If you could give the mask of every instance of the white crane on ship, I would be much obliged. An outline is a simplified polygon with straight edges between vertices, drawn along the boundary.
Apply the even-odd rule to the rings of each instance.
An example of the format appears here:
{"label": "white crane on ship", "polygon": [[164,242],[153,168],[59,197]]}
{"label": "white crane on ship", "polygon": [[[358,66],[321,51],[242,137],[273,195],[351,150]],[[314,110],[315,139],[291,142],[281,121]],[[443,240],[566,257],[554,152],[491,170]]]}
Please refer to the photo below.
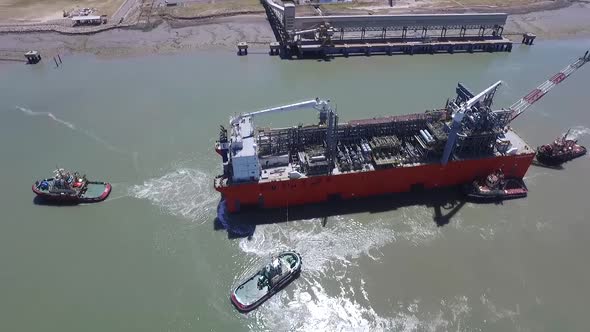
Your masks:
{"label": "white crane on ship", "polygon": [[330,100],[323,100],[319,98],[315,99],[292,104],[275,107],[247,113],[243,113],[237,116],[232,118],[230,122],[233,126],[239,123],[241,119],[248,117],[253,117],[266,114],[275,113],[287,112],[297,110],[308,109],[312,108],[317,110],[320,114],[320,120],[324,116],[326,116],[322,119],[326,119],[328,112],[332,111],[329,105]]}
{"label": "white crane on ship", "polygon": [[[337,139],[338,117],[335,111],[329,106],[329,100],[322,100],[318,98],[315,99],[261,110],[247,113],[243,113],[230,119],[231,131],[231,138],[228,142],[226,129],[222,128],[220,139],[216,144],[216,148],[223,157],[224,163],[231,159],[233,181],[258,180],[261,168],[258,156],[257,144],[254,129],[254,118],[260,115],[274,113],[279,113],[312,108],[319,111],[320,125],[325,125],[326,131],[326,137],[325,158],[331,161],[334,157],[336,148]],[[231,150],[231,154],[227,152]]]}

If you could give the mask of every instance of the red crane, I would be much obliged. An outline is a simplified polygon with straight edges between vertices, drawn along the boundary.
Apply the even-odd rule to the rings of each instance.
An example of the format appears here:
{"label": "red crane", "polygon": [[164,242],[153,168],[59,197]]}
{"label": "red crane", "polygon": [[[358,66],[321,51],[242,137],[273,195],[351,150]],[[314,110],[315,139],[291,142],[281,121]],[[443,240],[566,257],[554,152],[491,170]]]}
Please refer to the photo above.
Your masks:
{"label": "red crane", "polygon": [[540,99],[554,87],[560,83],[585,64],[590,61],[590,51],[586,51],[584,55],[541,84],[536,88],[508,108],[513,112],[510,121],[512,121],[520,115],[533,104]]}

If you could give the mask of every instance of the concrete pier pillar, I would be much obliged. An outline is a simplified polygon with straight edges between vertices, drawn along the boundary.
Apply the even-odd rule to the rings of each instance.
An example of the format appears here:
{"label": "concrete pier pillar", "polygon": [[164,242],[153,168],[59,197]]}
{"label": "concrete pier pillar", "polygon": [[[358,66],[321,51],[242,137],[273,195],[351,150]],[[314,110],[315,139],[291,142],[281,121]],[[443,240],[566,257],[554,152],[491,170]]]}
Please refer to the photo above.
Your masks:
{"label": "concrete pier pillar", "polygon": [[[41,56],[39,52],[37,51],[30,51],[25,53],[25,58],[27,59],[27,63],[30,64],[34,64],[38,63],[41,59]],[[61,58],[60,61],[61,63]],[[56,63],[57,65],[57,60]]]}
{"label": "concrete pier pillar", "polygon": [[522,43],[526,45],[533,45],[533,43],[536,37],[536,35],[532,33],[525,33],[524,35],[523,33],[523,38]]}
{"label": "concrete pier pillar", "polygon": [[237,45],[238,51],[238,55],[247,55],[248,53],[248,44],[245,42],[239,42]]}
{"label": "concrete pier pillar", "polygon": [[270,55],[279,55],[280,53],[280,43],[278,42],[271,42],[269,48],[270,46]]}

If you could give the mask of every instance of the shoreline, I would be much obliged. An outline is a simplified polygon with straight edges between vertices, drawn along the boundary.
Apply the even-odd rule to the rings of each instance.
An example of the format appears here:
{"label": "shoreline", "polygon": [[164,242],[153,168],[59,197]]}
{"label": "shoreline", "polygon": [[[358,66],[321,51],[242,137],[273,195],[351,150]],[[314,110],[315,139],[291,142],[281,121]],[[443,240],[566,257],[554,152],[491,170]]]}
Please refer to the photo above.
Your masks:
{"label": "shoreline", "polygon": [[[148,54],[166,54],[203,49],[235,49],[237,42],[244,41],[250,43],[253,49],[267,48],[267,44],[276,40],[265,14],[249,13],[223,13],[196,19],[185,18],[165,19],[160,15],[145,29],[132,25],[112,27],[108,30],[83,34],[73,34],[50,31],[20,32],[0,32],[0,63],[9,63],[16,59],[23,60],[21,51],[33,49],[38,50],[47,58],[59,54],[65,55],[75,53],[93,54],[98,57],[138,56]],[[540,40],[583,38],[590,36],[590,2],[576,1],[567,6],[557,9],[534,11],[523,14],[510,14],[504,32],[508,38],[524,32],[531,32],[536,34]],[[520,42],[520,36],[513,38],[516,43]],[[565,2],[556,2],[557,6]]]}

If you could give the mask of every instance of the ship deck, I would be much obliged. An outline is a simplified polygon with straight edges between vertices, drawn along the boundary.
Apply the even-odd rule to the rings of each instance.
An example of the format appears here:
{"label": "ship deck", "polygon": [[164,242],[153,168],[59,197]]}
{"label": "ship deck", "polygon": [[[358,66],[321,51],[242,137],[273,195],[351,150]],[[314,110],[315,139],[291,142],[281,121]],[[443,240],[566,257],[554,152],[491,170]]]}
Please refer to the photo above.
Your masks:
{"label": "ship deck", "polygon": [[518,149],[518,151],[522,152],[523,154],[528,152],[533,151],[528,145],[517,133],[512,130],[508,130],[505,134],[505,137],[511,142],[512,146]]}
{"label": "ship deck", "polygon": [[[262,173],[258,183],[266,183],[278,181],[284,181],[289,180],[289,172],[298,171],[297,167],[291,163],[287,165],[266,168],[262,170]],[[517,133],[510,129],[505,134],[505,138],[510,141],[512,148],[515,148],[515,152],[508,154],[513,155],[523,155],[535,152],[529,146]],[[362,170],[354,170],[343,172],[336,167],[331,174],[335,175],[366,172],[376,170],[373,164],[365,164]],[[407,163],[397,166],[398,168],[407,167],[413,167],[435,163],[435,161],[428,161],[413,163]],[[226,186],[231,185],[228,180],[219,178],[215,180],[216,186]],[[298,178],[302,179],[305,178],[314,177],[305,175],[302,171],[299,170],[300,175]],[[455,160],[476,159],[483,158],[487,156],[481,156],[474,158],[455,158]],[[494,155],[490,155],[486,157],[499,157],[505,154],[495,152]]]}

